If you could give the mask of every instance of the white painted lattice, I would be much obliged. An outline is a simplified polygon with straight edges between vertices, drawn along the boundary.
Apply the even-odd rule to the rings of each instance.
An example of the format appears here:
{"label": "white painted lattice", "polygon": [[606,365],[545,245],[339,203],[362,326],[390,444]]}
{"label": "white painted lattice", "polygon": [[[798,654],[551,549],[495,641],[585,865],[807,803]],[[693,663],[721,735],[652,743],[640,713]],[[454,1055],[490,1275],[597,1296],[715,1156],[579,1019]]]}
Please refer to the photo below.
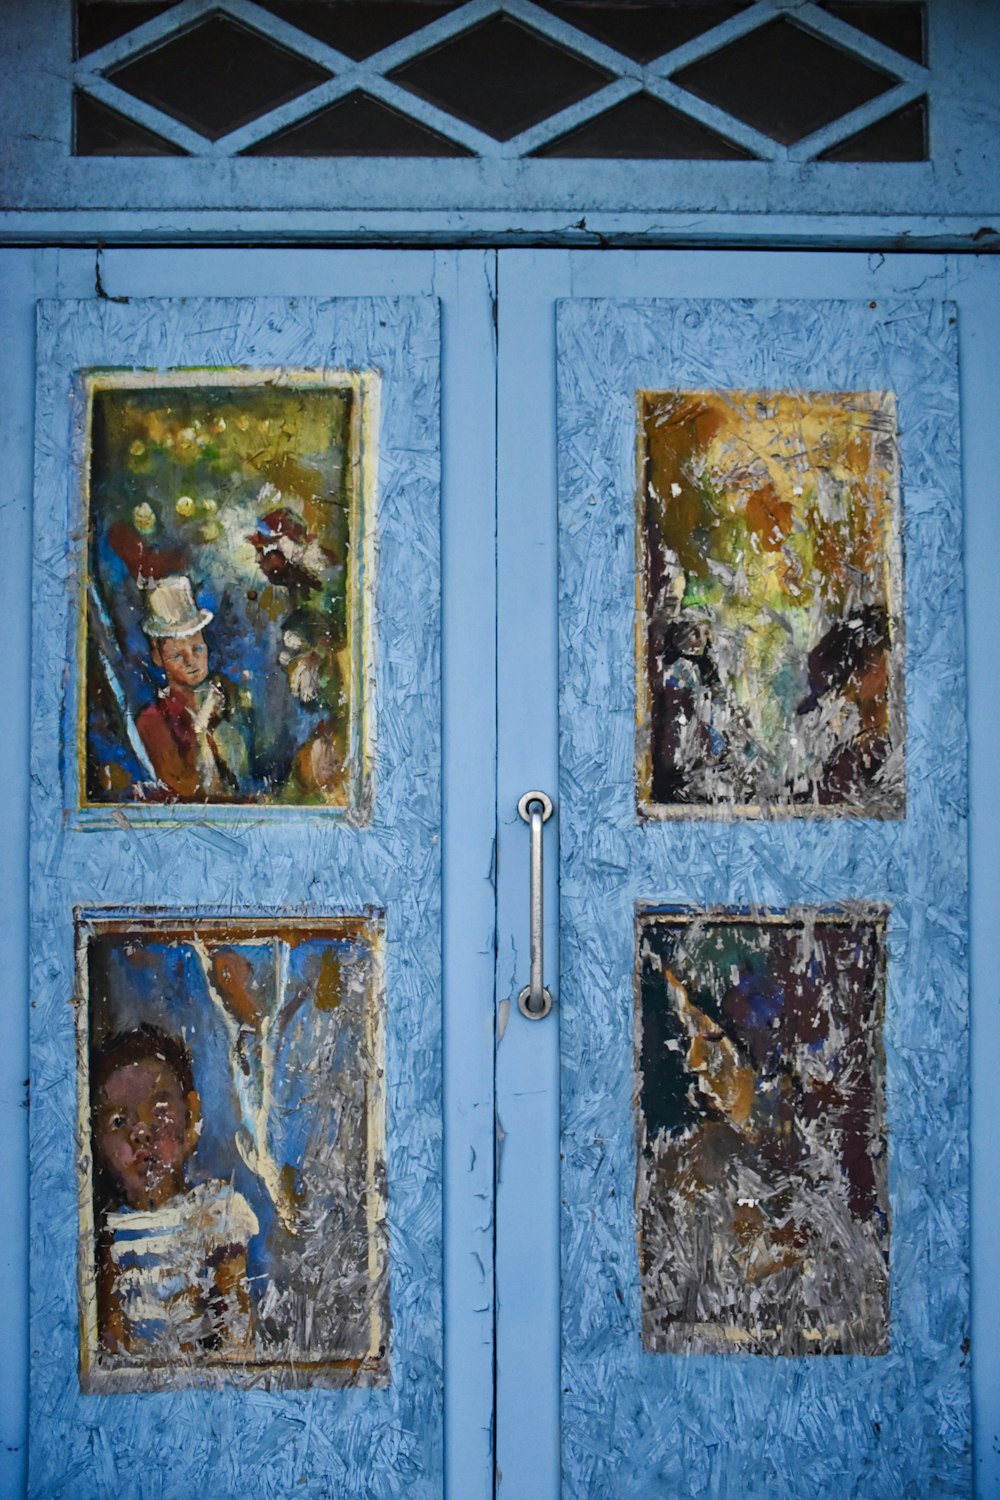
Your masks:
{"label": "white painted lattice", "polygon": [[[183,0],[77,59],[72,74],[78,109],[75,151],[85,155],[186,155],[211,159],[256,155],[368,155],[471,156],[497,162],[542,156],[625,157],[633,154],[626,140],[615,143],[616,121],[631,118],[635,136],[638,104],[665,131],[661,150],[652,139],[636,156],[802,163],[819,160],[919,160],[925,155],[926,103],[931,77],[928,66],[846,20],[851,7],[755,0],[728,17],[644,64],[583,28],[587,9],[580,7],[579,25],[528,0],[470,0],[441,15],[442,6],[430,7],[434,18],[360,61],[251,0]],[[463,66],[483,37],[475,67],[490,86],[490,43],[519,39],[530,67],[576,70],[578,81],[554,95],[554,106],[522,128],[485,121],[439,88],[421,84],[421,73],[446,61],[450,47]],[[256,51],[271,48],[276,70],[287,69],[295,97],[273,97],[266,86],[244,101],[233,128],[210,126],[169,99],[175,59],[194,56],[205,28]],[[823,120],[775,127],[714,89],[695,91],[702,63],[728,55],[737,74],[743,57],[771,51],[771,41],[803,50],[832,95]],[[412,142],[399,151],[333,142],[325,151],[314,139],[332,110],[361,101],[366,111],[355,129],[374,119]],[[879,147],[898,121],[909,146]],[[162,57],[162,88],[142,87]],[[314,134],[312,146],[296,150],[304,126]],[[81,128],[97,111],[106,131]],[[781,62],[772,58],[769,65],[780,84]],[[513,97],[524,80],[506,79]],[[588,150],[596,125],[602,143]],[[896,0],[896,10],[921,10]]]}

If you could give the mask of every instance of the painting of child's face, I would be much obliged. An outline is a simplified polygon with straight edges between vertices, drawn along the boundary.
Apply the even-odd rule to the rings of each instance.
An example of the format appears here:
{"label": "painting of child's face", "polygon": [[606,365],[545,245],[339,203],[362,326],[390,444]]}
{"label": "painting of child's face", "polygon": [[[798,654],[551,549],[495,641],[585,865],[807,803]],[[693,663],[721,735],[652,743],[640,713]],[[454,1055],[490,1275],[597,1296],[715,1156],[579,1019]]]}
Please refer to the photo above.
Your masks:
{"label": "painting of child's face", "polygon": [[158,1209],[184,1187],[184,1165],[197,1140],[198,1095],[186,1093],[170,1065],[157,1057],[126,1063],[111,1072],[99,1091],[95,1112],[94,1133],[95,1148],[104,1167],[119,1185],[130,1208]]}
{"label": "painting of child's face", "polygon": [[154,661],[161,666],[171,686],[190,689],[199,685],[205,680],[208,672],[208,651],[201,630],[183,637],[165,638],[154,643],[152,653]]}
{"label": "painting of child's face", "polygon": [[119,915],[86,917],[78,941],[78,1056],[81,1380],[93,1392],[175,1389],[200,1384],[210,1369],[226,1384],[274,1387],[388,1385],[390,1324],[388,1226],[385,1208],[385,1116],[381,913],[318,918],[169,915],[132,907]]}

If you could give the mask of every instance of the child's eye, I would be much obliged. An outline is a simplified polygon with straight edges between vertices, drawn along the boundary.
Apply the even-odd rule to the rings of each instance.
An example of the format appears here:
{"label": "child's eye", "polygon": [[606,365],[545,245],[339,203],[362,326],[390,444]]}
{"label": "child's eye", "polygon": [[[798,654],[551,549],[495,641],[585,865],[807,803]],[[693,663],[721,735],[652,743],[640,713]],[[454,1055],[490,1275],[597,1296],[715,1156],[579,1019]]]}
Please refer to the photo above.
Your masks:
{"label": "child's eye", "polygon": [[123,1128],[126,1122],[124,1115],[120,1113],[115,1113],[110,1118],[108,1123],[111,1129],[116,1130]]}

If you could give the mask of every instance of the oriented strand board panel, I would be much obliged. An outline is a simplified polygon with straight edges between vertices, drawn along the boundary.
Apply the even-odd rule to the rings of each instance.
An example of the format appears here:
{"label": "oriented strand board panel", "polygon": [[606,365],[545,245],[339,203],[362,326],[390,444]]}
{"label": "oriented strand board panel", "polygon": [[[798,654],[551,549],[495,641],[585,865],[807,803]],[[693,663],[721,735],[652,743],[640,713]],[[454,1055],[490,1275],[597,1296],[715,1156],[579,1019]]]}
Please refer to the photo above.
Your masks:
{"label": "oriented strand board panel", "polygon": [[968,1328],[966,739],[955,311],[935,302],[774,301],[563,301],[559,311],[563,1467],[567,1494],[618,1497],[864,1496],[971,1493]]}
{"label": "oriented strand board panel", "polygon": [[440,1496],[442,1484],[439,533],[439,331],[433,299],[250,299],[42,302],[38,311],[33,682],[31,1255],[31,1494],[39,1497],[135,1494]]}

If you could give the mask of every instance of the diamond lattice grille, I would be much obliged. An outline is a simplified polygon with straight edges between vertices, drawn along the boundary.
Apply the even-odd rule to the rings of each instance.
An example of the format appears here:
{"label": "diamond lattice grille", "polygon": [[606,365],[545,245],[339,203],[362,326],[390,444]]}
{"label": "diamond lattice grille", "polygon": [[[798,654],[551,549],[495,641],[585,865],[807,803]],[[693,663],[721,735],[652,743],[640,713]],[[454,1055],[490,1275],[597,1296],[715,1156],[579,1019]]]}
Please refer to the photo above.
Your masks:
{"label": "diamond lattice grille", "polygon": [[760,27],[672,76],[673,81],[717,108],[724,109],[744,123],[788,146],[891,89],[896,80],[888,73],[806,31],[782,17]]}
{"label": "diamond lattice grille", "polygon": [[118,87],[213,140],[229,133],[307,91],[330,76],[325,69],[223,15],[217,15],[116,69],[107,75]]}
{"label": "diamond lattice grille", "polygon": [[76,155],[346,156],[369,157],[457,156],[649,160],[865,162],[925,160],[929,135],[924,6],[911,0],[830,0],[806,8],[764,0],[537,0],[151,0],[77,0]]}

